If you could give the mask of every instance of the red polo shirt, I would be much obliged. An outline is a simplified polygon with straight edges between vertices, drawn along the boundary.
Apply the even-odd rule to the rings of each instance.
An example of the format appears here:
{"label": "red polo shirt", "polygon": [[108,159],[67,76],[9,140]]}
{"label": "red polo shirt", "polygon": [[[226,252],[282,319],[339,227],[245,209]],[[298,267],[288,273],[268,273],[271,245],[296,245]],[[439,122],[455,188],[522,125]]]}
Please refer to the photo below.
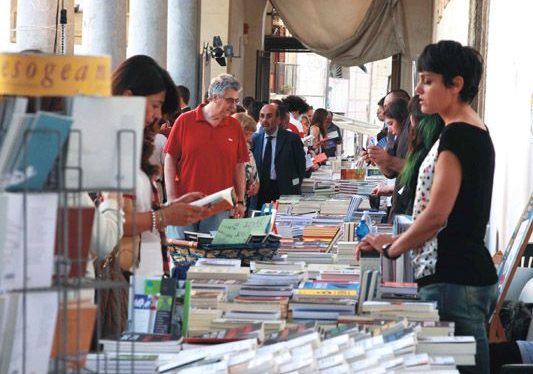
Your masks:
{"label": "red polo shirt", "polygon": [[180,115],[173,126],[167,141],[164,151],[177,159],[176,174],[176,195],[180,196],[186,193],[197,191],[207,194],[211,194],[234,185],[235,165],[249,161],[247,144],[240,123],[234,118],[230,116],[224,118],[218,126],[214,127],[207,122],[201,109],[206,105],[202,104],[194,110]]}

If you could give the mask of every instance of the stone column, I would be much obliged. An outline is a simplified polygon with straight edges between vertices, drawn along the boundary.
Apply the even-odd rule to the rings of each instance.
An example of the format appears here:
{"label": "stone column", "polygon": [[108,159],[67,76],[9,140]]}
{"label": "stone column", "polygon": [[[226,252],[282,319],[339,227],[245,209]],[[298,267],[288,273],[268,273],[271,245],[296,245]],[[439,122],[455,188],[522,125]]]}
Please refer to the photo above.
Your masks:
{"label": "stone column", "polygon": [[91,55],[111,55],[112,59],[112,69],[116,68],[126,57],[126,24],[127,0],[92,0],[84,2],[83,15],[83,42],[85,53]]}
{"label": "stone column", "polygon": [[7,51],[10,42],[11,12],[11,0],[5,1],[0,1],[0,51]]}
{"label": "stone column", "polygon": [[243,42],[244,56],[243,60],[244,66],[244,75],[242,80],[243,86],[243,96],[256,96],[256,82],[257,50],[263,50],[264,34],[264,28],[267,0],[246,0],[244,4],[245,10],[244,23],[248,24],[248,33],[243,38]]}
{"label": "stone column", "polygon": [[141,54],[149,55],[157,61],[162,67],[166,67],[167,59],[167,10],[168,0],[130,0],[128,40],[127,56],[131,56]]}
{"label": "stone column", "polygon": [[167,68],[176,85],[185,85],[191,92],[190,106],[193,107],[199,103],[202,95],[198,93],[198,68],[200,64],[200,49],[199,45],[200,25],[200,0],[168,0],[168,30],[167,53]]}
{"label": "stone column", "polygon": [[37,49],[47,53],[54,53],[54,42],[57,5],[57,0],[25,1],[18,0],[17,5],[17,19],[16,42],[18,51],[29,49]]}

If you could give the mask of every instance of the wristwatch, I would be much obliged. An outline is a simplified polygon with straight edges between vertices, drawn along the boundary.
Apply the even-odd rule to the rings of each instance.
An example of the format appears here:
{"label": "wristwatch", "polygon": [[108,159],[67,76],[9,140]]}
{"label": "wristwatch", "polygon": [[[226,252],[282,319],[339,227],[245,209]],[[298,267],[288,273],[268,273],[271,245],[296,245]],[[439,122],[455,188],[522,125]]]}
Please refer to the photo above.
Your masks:
{"label": "wristwatch", "polygon": [[390,256],[388,252],[390,248],[392,245],[392,243],[387,243],[382,246],[382,251],[385,258],[392,260],[396,260],[400,255],[392,257]]}

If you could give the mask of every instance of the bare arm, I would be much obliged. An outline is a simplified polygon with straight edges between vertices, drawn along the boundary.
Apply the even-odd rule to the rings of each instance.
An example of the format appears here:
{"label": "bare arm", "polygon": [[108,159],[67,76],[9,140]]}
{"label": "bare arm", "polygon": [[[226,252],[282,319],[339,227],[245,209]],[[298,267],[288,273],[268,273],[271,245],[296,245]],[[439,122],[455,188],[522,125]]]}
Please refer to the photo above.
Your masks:
{"label": "bare arm", "polygon": [[125,216],[124,229],[124,236],[132,236],[136,234],[139,234],[145,231],[150,231],[152,228],[152,217],[151,212],[136,212],[134,208],[134,204],[132,199],[128,197],[124,197],[124,212]]}
{"label": "bare arm", "polygon": [[168,152],[165,157],[164,166],[164,173],[165,185],[167,196],[168,201],[172,201],[172,200],[176,199],[176,189],[175,189],[176,171],[177,160],[173,157]]}
{"label": "bare arm", "polygon": [[[237,199],[237,201],[244,201],[246,181],[245,172],[245,167],[244,163],[236,163],[233,183]],[[243,205],[240,204],[236,206],[234,214],[236,218],[243,218],[245,209]]]}
{"label": "bare arm", "polygon": [[[163,216],[163,220],[166,225],[185,226],[196,222],[203,218],[209,208],[191,205],[190,203],[205,196],[198,192],[193,192],[184,195],[178,199],[171,201],[160,209]],[[124,236],[132,236],[147,231],[153,230],[152,211],[144,212],[136,212],[134,209],[133,200],[129,198],[124,198],[124,212],[125,216],[124,229]],[[158,227],[159,230],[165,227]]]}

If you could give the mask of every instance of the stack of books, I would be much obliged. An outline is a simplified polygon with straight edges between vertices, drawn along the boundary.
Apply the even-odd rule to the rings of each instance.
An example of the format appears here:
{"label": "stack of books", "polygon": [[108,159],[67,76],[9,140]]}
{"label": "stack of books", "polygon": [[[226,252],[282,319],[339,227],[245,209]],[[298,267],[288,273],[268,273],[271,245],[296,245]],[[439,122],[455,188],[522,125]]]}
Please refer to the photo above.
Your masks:
{"label": "stack of books", "polygon": [[124,353],[138,352],[155,354],[160,353],[176,353],[181,351],[181,339],[173,339],[171,335],[151,334],[124,332],[120,338],[120,340],[111,340],[105,339],[99,340],[103,348],[103,352],[110,353],[115,353],[119,352]]}
{"label": "stack of books", "polygon": [[392,282],[384,281],[380,286],[380,290],[381,298],[390,298],[407,297],[416,298],[418,290],[417,283],[411,282]]}
{"label": "stack of books", "polygon": [[243,267],[221,266],[195,266],[190,268],[187,272],[187,280],[204,280],[226,280],[247,281],[250,273],[249,268]]}
{"label": "stack of books", "polygon": [[[307,264],[307,271],[309,279],[330,279],[335,280],[339,275],[342,280],[355,281],[359,281],[360,268],[344,264]],[[331,278],[329,277],[331,274]]]}
{"label": "stack of books", "polygon": [[347,268],[336,270],[321,270],[319,274],[315,278],[319,280],[328,281],[354,282],[360,282],[360,271],[359,267],[345,267]]}
{"label": "stack of books", "polygon": [[474,337],[470,336],[433,336],[419,339],[416,349],[417,353],[426,353],[432,356],[452,356],[457,366],[458,365],[475,365],[476,342]]}
{"label": "stack of books", "polygon": [[256,323],[249,323],[233,327],[229,327],[225,329],[213,331],[197,336],[184,338],[182,342],[189,344],[218,344],[256,338],[261,343],[265,338],[265,334],[263,324],[261,321]]}
{"label": "stack of books", "polygon": [[292,312],[292,319],[298,319],[331,320],[335,320],[341,315],[351,315],[355,314],[356,298],[359,287],[359,283],[338,281],[327,281],[317,280],[315,281],[307,281],[300,284],[299,288],[294,291],[293,299],[290,303],[289,307]]}
{"label": "stack of books", "polygon": [[[182,373],[228,372],[233,373],[270,373],[308,372],[341,373],[432,372],[438,370],[443,373],[457,373],[454,366],[461,363],[472,364],[475,351],[475,340],[471,337],[429,338],[425,339],[417,338],[415,329],[404,320],[387,323],[372,331],[357,324],[346,324],[324,331],[317,331],[313,325],[307,324],[283,327],[279,332],[265,334],[263,345],[258,345],[261,338],[261,323],[242,324],[237,329],[235,325],[227,325],[224,331],[194,338],[182,344],[183,351],[176,354],[129,354],[109,353],[90,356],[87,369],[111,372],[125,371],[146,372],[155,372],[178,371]],[[228,343],[214,344],[220,341],[232,341]],[[201,345],[206,343],[213,344],[205,347]]]}
{"label": "stack of books", "polygon": [[410,321],[439,321],[439,315],[435,302],[404,302],[378,301],[372,300],[363,302],[362,309],[362,313],[368,313],[373,318],[377,319],[384,318],[384,319],[405,317]]}
{"label": "stack of books", "polygon": [[224,318],[228,319],[247,320],[274,320],[287,319],[287,310],[288,298],[292,295],[292,290],[307,275],[302,271],[296,271],[261,269],[251,275],[247,283],[241,289],[239,297],[235,298],[233,303],[219,303],[219,308],[225,311]]}
{"label": "stack of books", "polygon": [[337,260],[339,264],[358,265],[359,263],[355,255],[355,248],[358,242],[352,241],[339,241],[337,244]]}
{"label": "stack of books", "polygon": [[337,255],[333,253],[313,252],[315,253],[307,252],[287,252],[287,259],[290,261],[302,261],[308,264],[335,264],[337,261]]}
{"label": "stack of books", "polygon": [[350,199],[343,198],[345,199],[328,199],[321,205],[320,214],[324,215],[341,216],[345,216],[350,205]]}

